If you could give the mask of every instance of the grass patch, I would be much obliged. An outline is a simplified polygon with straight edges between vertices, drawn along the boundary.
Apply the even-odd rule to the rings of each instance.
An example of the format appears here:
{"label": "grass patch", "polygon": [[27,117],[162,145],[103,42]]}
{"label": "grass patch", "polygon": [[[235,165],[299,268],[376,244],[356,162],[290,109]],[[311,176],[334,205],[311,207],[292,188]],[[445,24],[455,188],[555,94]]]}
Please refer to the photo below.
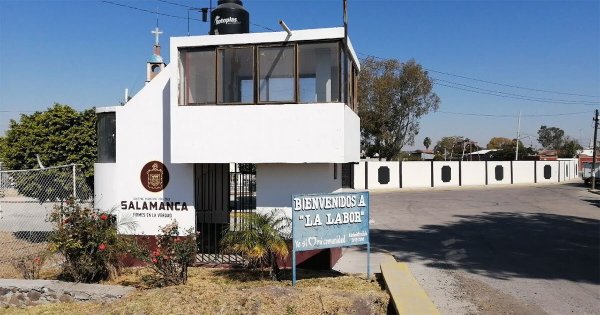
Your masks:
{"label": "grass patch", "polygon": [[35,314],[205,314],[386,314],[389,297],[378,281],[370,280],[355,276],[348,276],[329,271],[311,271],[299,270],[297,287],[291,287],[290,272],[284,274],[284,281],[278,282],[267,280],[263,272],[238,269],[204,268],[197,267],[189,269],[189,278],[187,284],[162,288],[148,288],[142,279],[149,272],[144,269],[128,269],[123,275],[107,283],[130,285],[140,288],[126,298],[109,303],[84,302],[51,304],[21,309],[12,308],[3,310],[12,313]]}

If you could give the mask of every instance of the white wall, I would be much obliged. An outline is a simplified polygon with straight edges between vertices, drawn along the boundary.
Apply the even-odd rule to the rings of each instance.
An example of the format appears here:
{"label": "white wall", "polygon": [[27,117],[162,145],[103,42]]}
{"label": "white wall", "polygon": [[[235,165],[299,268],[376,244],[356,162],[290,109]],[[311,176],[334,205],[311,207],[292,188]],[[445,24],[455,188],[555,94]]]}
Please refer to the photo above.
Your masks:
{"label": "white wall", "polygon": [[[559,183],[558,161],[501,161],[488,161],[486,166],[486,162],[478,161],[433,161],[433,173],[434,187],[469,186],[486,185],[486,169],[487,171],[488,181],[487,185],[510,185],[512,172],[512,183],[516,184],[535,183],[534,173],[537,169],[537,183]],[[399,162],[395,161],[390,162],[382,161],[370,161],[368,164],[369,172],[368,176],[367,189],[372,190],[400,187],[400,181],[403,188],[431,187],[431,161],[403,161],[401,174],[398,166]],[[575,173],[578,161],[574,159],[560,159],[560,182],[567,182],[580,179]],[[365,162],[360,162],[354,168],[354,179],[355,189],[365,189]],[[386,185],[378,184],[378,169],[381,165],[390,168],[390,183]],[[442,180],[441,175],[443,166],[449,166],[451,170],[451,180],[445,184]],[[545,165],[550,165],[552,170],[550,179],[543,179],[543,169]],[[503,176],[502,180],[496,180],[495,173],[496,166],[503,166]],[[565,173],[565,168],[569,169],[569,174]],[[459,183],[459,168],[460,169],[461,179]]]}
{"label": "white wall", "polygon": [[360,162],[357,164],[353,164],[354,178],[354,189],[365,189],[365,162]]}
{"label": "white wall", "polygon": [[[97,165],[95,176],[96,196],[102,198],[101,206],[108,209],[114,207],[118,208],[118,219],[120,223],[128,221],[134,222],[136,226],[133,230],[121,224],[120,232],[124,234],[149,235],[158,233],[160,228],[170,223],[175,219],[180,224],[180,232],[195,226],[193,164],[174,164],[171,159],[169,133],[171,129],[169,110],[170,91],[169,74],[174,65],[169,65],[150,82],[124,106],[116,108],[116,162],[111,165]],[[170,176],[169,182],[162,192],[151,192],[145,189],[141,182],[141,172],[143,165],[154,160],[160,161],[166,166]],[[186,203],[188,211],[130,210],[120,210],[121,202],[133,202],[140,203],[144,201],[168,201]],[[158,214],[172,216],[163,218]],[[141,217],[133,215],[146,215]]]}
{"label": "white wall", "polygon": [[424,187],[431,187],[431,162],[425,161],[403,161],[402,166],[403,184],[403,188]]}
{"label": "white wall", "polygon": [[467,162],[461,162],[462,184],[463,186],[480,185],[486,185],[485,179],[485,175],[481,177],[481,174],[485,174],[485,162],[481,161],[471,161]]}
{"label": "white wall", "polygon": [[[511,184],[511,168],[510,161],[488,161],[487,165],[488,177],[488,185]],[[501,180],[497,180],[495,176],[495,171],[498,166],[502,167],[503,171],[503,175]]]}
{"label": "white wall", "polygon": [[[433,171],[434,187],[457,186],[459,186],[459,179],[460,175],[459,166],[459,162],[455,161],[433,161]],[[451,173],[451,177],[449,182],[444,182],[442,179],[442,168],[450,166]]]}
{"label": "white wall", "polygon": [[[549,183],[558,182],[558,161],[537,161],[537,165],[536,167],[537,173],[536,175],[537,183]],[[548,179],[547,180],[544,176],[544,167],[546,166],[550,166],[551,168],[550,178]]]}
{"label": "white wall", "polygon": [[[368,164],[368,188],[371,189],[399,188],[399,161],[387,162],[382,161],[374,163],[370,162],[366,164]],[[386,185],[379,182],[379,171],[381,167],[387,167],[389,171],[389,181]]]}
{"label": "white wall", "polygon": [[104,211],[108,211],[119,205],[117,195],[117,187],[116,183],[117,175],[117,163],[94,163],[94,206],[96,209],[100,209]]}
{"label": "white wall", "polygon": [[535,177],[534,179],[535,174],[533,164],[534,166],[534,161],[513,161],[513,184],[520,184],[529,183],[533,184],[535,181]]}
{"label": "white wall", "polygon": [[248,163],[333,163],[358,162],[360,140],[358,116],[347,106],[341,103],[319,104],[258,105],[236,106],[181,106],[174,104],[171,109],[172,120],[171,129],[171,152],[174,163],[227,163],[231,162]]}
{"label": "white wall", "polygon": [[337,191],[341,189],[341,164],[337,164],[338,170],[338,174],[337,179],[334,179],[333,164],[305,164],[257,164],[256,169],[256,198],[257,211],[269,211],[275,208],[284,209],[286,214],[291,218],[291,195],[298,194],[329,193]]}

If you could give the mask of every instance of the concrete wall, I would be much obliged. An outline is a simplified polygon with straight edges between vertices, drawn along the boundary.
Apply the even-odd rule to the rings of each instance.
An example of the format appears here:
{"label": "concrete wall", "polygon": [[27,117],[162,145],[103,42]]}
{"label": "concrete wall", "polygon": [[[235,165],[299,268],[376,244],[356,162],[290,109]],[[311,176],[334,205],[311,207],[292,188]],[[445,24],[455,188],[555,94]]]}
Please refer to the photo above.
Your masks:
{"label": "concrete wall", "polygon": [[[95,163],[95,190],[96,208],[105,211],[116,209],[119,223],[130,222],[133,226],[119,225],[121,234],[148,235],[158,234],[160,227],[170,224],[175,218],[180,226],[180,232],[195,227],[195,219],[193,171],[193,164],[174,164],[169,150],[171,125],[169,108],[170,92],[169,75],[175,65],[169,65],[127,103],[123,106],[114,108],[116,115],[116,163]],[[161,161],[166,167],[170,176],[167,186],[161,192],[151,192],[145,189],[141,181],[141,170],[149,161]],[[120,209],[123,202],[128,205],[132,202],[140,204],[144,202],[178,202],[187,204],[187,210],[181,211],[140,210]]]}
{"label": "concrete wall", "polygon": [[455,161],[433,161],[433,179],[434,187],[455,186],[459,186],[460,180],[460,174],[461,172],[459,162]]}
{"label": "concrete wall", "polygon": [[359,118],[349,107],[341,103],[329,103],[325,104],[252,105],[242,106],[181,106],[174,104],[171,109],[172,120],[171,127],[171,152],[174,163],[227,163],[231,162],[248,163],[333,163],[358,162],[360,139]]}
{"label": "concrete wall", "polygon": [[[257,211],[269,211],[274,208],[283,209],[286,214],[291,218],[291,196],[295,194],[329,193],[341,190],[341,164],[326,163],[318,164],[303,164],[257,164],[256,169],[256,198]],[[337,176],[334,180],[334,173],[333,169],[334,165],[338,168]]]}
{"label": "concrete wall", "polygon": [[487,184],[490,185],[507,184],[511,184],[512,179],[511,178],[511,161],[487,161]]}
{"label": "concrete wall", "polygon": [[[577,159],[562,159],[558,161],[461,161],[409,161],[397,162],[377,161],[361,162],[354,165],[354,188],[374,190],[381,189],[408,188],[443,187],[474,186],[568,182],[579,179],[577,172]],[[383,167],[389,169],[389,183],[381,183],[380,171]]]}
{"label": "concrete wall", "polygon": [[513,175],[513,184],[535,183],[535,177],[536,173],[531,161],[512,161]]}
{"label": "concrete wall", "polygon": [[407,161],[402,163],[402,188],[425,187],[431,187],[431,162],[425,161]]}
{"label": "concrete wall", "polygon": [[464,186],[469,186],[484,185],[486,184],[485,175],[481,177],[481,174],[485,174],[486,168],[486,162],[480,161],[475,161],[471,162],[461,162],[461,172],[462,176],[461,185]]}

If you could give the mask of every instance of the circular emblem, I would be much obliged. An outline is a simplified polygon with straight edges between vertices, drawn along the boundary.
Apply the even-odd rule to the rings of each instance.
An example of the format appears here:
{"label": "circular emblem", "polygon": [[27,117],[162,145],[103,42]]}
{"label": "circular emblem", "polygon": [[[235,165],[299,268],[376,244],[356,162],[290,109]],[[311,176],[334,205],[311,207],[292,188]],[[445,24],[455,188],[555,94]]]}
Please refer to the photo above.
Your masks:
{"label": "circular emblem", "polygon": [[141,171],[140,176],[141,182],[145,189],[151,192],[159,192],[163,190],[168,184],[169,180],[169,174],[166,166],[159,161],[152,161],[145,164]]}

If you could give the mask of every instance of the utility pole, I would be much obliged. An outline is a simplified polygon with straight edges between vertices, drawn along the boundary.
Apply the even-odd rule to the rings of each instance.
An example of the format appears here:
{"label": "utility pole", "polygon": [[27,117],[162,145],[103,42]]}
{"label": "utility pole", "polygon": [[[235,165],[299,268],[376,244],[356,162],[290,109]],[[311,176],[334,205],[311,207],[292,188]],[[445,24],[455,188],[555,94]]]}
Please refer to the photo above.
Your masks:
{"label": "utility pole", "polygon": [[520,135],[521,119],[521,111],[519,112],[518,121],[518,126],[516,142],[516,146],[515,161],[519,160],[518,159],[519,143],[520,139]]}
{"label": "utility pole", "polygon": [[592,190],[595,190],[596,178],[595,173],[596,175],[596,147],[597,141],[598,121],[598,117],[599,113],[597,108],[595,111],[594,122],[594,134],[593,151],[592,170],[591,168],[592,175],[591,173],[592,183]]}

